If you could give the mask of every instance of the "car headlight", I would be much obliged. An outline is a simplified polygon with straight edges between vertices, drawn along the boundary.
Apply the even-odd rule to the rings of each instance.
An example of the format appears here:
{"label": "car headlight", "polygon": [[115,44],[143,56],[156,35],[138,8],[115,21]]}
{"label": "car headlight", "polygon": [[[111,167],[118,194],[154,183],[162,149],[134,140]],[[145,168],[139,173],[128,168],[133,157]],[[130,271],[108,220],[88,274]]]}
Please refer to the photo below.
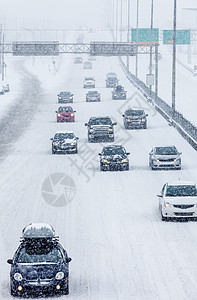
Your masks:
{"label": "car headlight", "polygon": [[171,204],[167,202],[164,202],[164,207],[166,207],[167,208],[171,206]]}
{"label": "car headlight", "polygon": [[122,96],[125,96],[125,94],[122,94]]}
{"label": "car headlight", "polygon": [[53,145],[57,145],[55,146],[59,145],[59,142],[53,142]]}
{"label": "car headlight", "polygon": [[131,119],[129,118],[127,118],[127,122],[131,122]]}
{"label": "car headlight", "polygon": [[76,145],[76,141],[75,141],[71,143],[72,147],[74,145]]}
{"label": "car headlight", "polygon": [[113,132],[113,129],[111,128],[109,128],[109,132]]}
{"label": "car headlight", "polygon": [[107,159],[103,159],[103,163],[108,163],[108,160]]}
{"label": "car headlight", "polygon": [[22,275],[19,273],[15,273],[14,275],[14,279],[17,281],[22,281]]}
{"label": "car headlight", "polygon": [[55,277],[57,280],[60,280],[64,278],[64,273],[62,272],[58,272]]}
{"label": "car headlight", "polygon": [[62,97],[58,97],[58,99],[62,99]]}
{"label": "car headlight", "polygon": [[61,117],[61,114],[58,113],[58,117]]}
{"label": "car headlight", "polygon": [[113,95],[116,96],[116,94]]}
{"label": "car headlight", "polygon": [[127,161],[126,157],[125,159],[122,159],[122,162],[127,162]]}
{"label": "car headlight", "polygon": [[145,119],[144,118],[140,121],[145,122]]}
{"label": "car headlight", "polygon": [[92,133],[93,131],[93,129],[89,129],[89,132]]}
{"label": "car headlight", "polygon": [[70,100],[71,99],[74,97],[70,96]]}
{"label": "car headlight", "polygon": [[75,114],[71,113],[71,117],[75,116],[73,115]]}

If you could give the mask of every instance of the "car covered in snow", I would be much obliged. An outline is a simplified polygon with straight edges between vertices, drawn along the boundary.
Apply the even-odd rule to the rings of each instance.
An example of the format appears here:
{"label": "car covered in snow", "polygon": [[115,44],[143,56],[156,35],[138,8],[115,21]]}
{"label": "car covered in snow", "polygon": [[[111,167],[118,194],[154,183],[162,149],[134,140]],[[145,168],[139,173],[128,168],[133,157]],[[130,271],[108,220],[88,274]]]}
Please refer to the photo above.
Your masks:
{"label": "car covered in snow", "polygon": [[10,87],[9,84],[4,84],[3,87],[5,93],[9,92],[10,91]]}
{"label": "car covered in snow", "polygon": [[109,88],[113,88],[118,84],[119,80],[117,78],[117,74],[113,72],[110,72],[106,74],[106,81],[105,79],[106,83],[106,87]]}
{"label": "car covered in snow", "polygon": [[57,122],[74,122],[75,120],[75,112],[71,106],[60,106],[56,112],[57,116]]}
{"label": "car covered in snow", "polygon": [[60,92],[57,96],[58,96],[58,103],[73,103],[73,94],[69,91],[64,91]]}
{"label": "car covered in snow", "polygon": [[176,147],[173,145],[171,146],[161,146],[153,147],[150,153],[149,154],[149,165],[152,170],[159,169],[176,169],[180,170],[181,168],[181,155],[182,153],[178,151]]}
{"label": "car covered in snow", "polygon": [[74,62],[76,64],[81,64],[82,62],[82,57],[75,57]]}
{"label": "car covered in snow", "polygon": [[100,159],[100,169],[101,171],[118,170],[129,170],[129,162],[128,155],[131,153],[126,152],[125,148],[123,146],[117,145],[111,145],[109,146],[105,146],[103,149],[101,153],[99,153]]}
{"label": "car covered in snow", "polygon": [[123,115],[123,121],[125,129],[129,129],[140,128],[146,129],[147,127],[147,118],[148,114],[146,114],[144,110],[140,109],[134,109],[128,108]]}
{"label": "car covered in snow", "polygon": [[113,90],[112,93],[112,99],[115,100],[126,100],[126,95],[127,91],[125,91],[124,87],[120,85],[116,85]]}
{"label": "car covered in snow", "polygon": [[88,132],[88,142],[103,141],[107,142],[105,141],[113,142],[114,140],[114,125],[118,125],[117,124],[115,121],[114,124],[109,116],[105,117],[91,117],[88,122],[89,123],[85,123],[85,126],[87,126]]}
{"label": "car covered in snow", "polygon": [[197,218],[197,188],[195,183],[194,182],[182,181],[178,181],[176,182],[171,182],[165,183],[160,194],[158,195],[157,196],[159,200],[159,208],[161,215],[163,221],[173,218],[189,218],[189,219],[193,218]]}
{"label": "car covered in snow", "polygon": [[77,153],[78,151],[78,143],[77,143],[79,138],[75,136],[74,132],[72,131],[58,131],[58,133],[57,131],[52,139],[51,137],[52,143],[52,154],[59,153]]}
{"label": "car covered in snow", "polygon": [[90,61],[86,61],[85,63],[84,61],[83,68],[86,69],[92,69],[92,62]]}
{"label": "car covered in snow", "polygon": [[59,239],[55,235],[54,229],[49,224],[39,223],[33,223],[23,229],[21,242],[12,259],[8,259],[8,262],[11,266],[10,274],[11,296],[22,296],[29,297],[29,294],[33,294],[36,296],[40,295],[41,296],[48,293],[51,294],[55,293],[62,294],[69,294],[69,263],[71,260],[66,251],[59,242]]}
{"label": "car covered in snow", "polygon": [[101,101],[101,97],[99,92],[97,91],[88,91],[86,94],[86,102],[99,102]]}
{"label": "car covered in snow", "polygon": [[95,88],[95,81],[94,77],[90,76],[88,77],[84,77],[83,86],[85,88]]}

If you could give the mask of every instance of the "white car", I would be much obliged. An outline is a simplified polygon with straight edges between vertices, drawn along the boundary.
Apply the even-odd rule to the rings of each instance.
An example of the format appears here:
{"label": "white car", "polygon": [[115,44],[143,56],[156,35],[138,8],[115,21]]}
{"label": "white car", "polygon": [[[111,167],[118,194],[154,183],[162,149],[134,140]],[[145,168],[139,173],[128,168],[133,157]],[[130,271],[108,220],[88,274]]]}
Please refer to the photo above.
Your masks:
{"label": "white car", "polygon": [[95,88],[95,81],[94,77],[85,77],[84,80],[83,84],[84,88]]}
{"label": "white car", "polygon": [[179,181],[175,182],[165,183],[162,189],[161,194],[157,195],[159,200],[159,209],[161,213],[161,216],[163,221],[167,220],[171,218],[197,218],[197,188],[195,183],[186,181],[186,182],[182,181]]}
{"label": "white car", "polygon": [[84,65],[84,69],[92,69],[92,63],[89,61],[86,62],[85,61],[83,67]]}

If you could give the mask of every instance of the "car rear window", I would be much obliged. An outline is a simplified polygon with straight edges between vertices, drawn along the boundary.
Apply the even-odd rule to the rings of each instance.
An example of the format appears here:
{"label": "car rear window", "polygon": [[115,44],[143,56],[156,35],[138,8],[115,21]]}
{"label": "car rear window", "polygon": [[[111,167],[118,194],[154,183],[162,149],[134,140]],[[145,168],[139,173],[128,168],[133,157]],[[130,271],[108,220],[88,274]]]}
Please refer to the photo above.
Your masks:
{"label": "car rear window", "polygon": [[195,185],[175,185],[171,186],[168,186],[166,192],[166,196],[171,197],[182,197],[193,196],[197,196],[197,190]]}

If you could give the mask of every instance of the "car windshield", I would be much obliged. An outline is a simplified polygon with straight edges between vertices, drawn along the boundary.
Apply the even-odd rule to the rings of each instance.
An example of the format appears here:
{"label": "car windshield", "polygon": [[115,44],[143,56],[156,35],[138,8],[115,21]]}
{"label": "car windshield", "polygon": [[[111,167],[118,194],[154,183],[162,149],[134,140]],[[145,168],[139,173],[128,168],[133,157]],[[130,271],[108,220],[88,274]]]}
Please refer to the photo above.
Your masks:
{"label": "car windshield", "polygon": [[177,149],[174,147],[156,147],[155,150],[155,154],[158,155],[177,155],[178,153]]}
{"label": "car windshield", "polygon": [[59,133],[55,134],[54,140],[55,139],[73,139],[75,137],[73,133]]}
{"label": "car windshield", "polygon": [[193,196],[197,196],[197,190],[195,185],[171,185],[173,186],[168,186],[166,192],[166,196],[171,197],[182,197]]}
{"label": "car windshield", "polygon": [[66,96],[70,95],[70,92],[60,92],[61,97],[62,96]]}
{"label": "car windshield", "polygon": [[59,110],[59,112],[72,112],[73,111],[71,107],[60,107]]}
{"label": "car windshield", "polygon": [[122,147],[116,147],[110,146],[112,147],[107,147],[103,149],[103,154],[106,155],[124,155],[126,152],[124,148]]}
{"label": "car windshield", "polygon": [[123,91],[125,89],[121,86],[119,85],[117,86],[116,86],[115,90],[118,91]]}
{"label": "car windshield", "polygon": [[17,255],[16,262],[19,263],[47,263],[45,262],[52,263],[61,263],[63,259],[63,258],[60,251],[57,247],[54,246],[52,242],[47,243],[46,240],[44,243],[39,241],[31,243],[30,243],[21,248],[21,249],[18,256]]}
{"label": "car windshield", "polygon": [[117,78],[117,75],[114,73],[108,73],[107,76],[107,78]]}
{"label": "car windshield", "polygon": [[85,80],[94,80],[94,78],[90,77],[86,77]]}
{"label": "car windshield", "polygon": [[112,125],[112,122],[110,118],[96,118],[94,119],[90,119],[89,124],[90,125]]}
{"label": "car windshield", "polygon": [[88,94],[90,96],[98,95],[98,92],[96,91],[89,91]]}
{"label": "car windshield", "polygon": [[126,111],[125,114],[127,116],[141,116],[145,113],[144,112],[143,110],[134,110],[130,109]]}

